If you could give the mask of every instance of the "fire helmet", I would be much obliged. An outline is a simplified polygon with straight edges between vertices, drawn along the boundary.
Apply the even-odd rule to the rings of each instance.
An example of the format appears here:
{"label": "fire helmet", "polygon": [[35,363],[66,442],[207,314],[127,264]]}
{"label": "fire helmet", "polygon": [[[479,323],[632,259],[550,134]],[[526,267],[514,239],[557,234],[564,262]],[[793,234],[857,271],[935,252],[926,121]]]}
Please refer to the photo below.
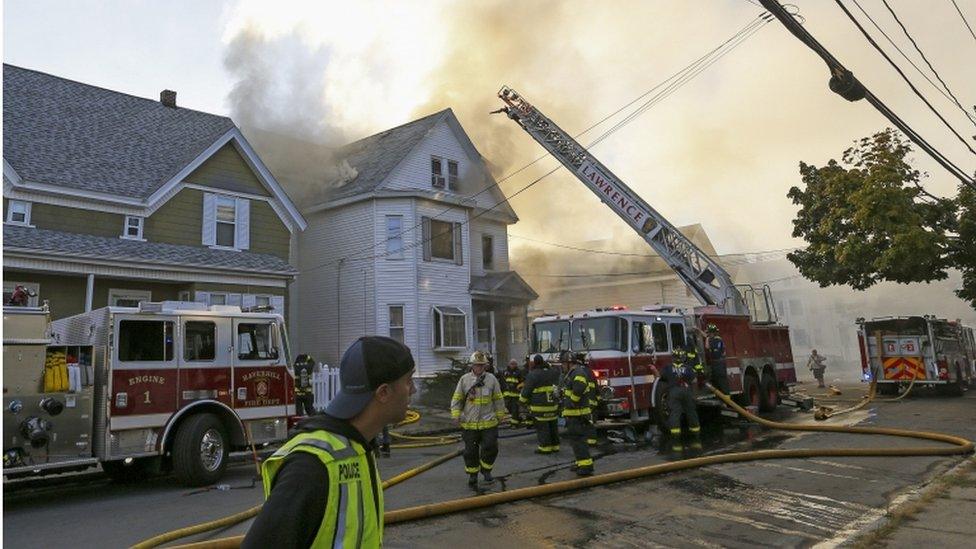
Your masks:
{"label": "fire helmet", "polygon": [[713,333],[717,334],[719,331],[718,327],[715,324],[709,323],[706,328],[706,332],[711,334]]}
{"label": "fire helmet", "polygon": [[489,360],[486,353],[482,351],[476,351],[469,357],[469,364],[476,365],[474,364],[487,365],[489,362]]}
{"label": "fire helmet", "polygon": [[672,357],[675,362],[684,362],[687,358],[687,353],[684,348],[679,347],[675,347],[672,352]]}

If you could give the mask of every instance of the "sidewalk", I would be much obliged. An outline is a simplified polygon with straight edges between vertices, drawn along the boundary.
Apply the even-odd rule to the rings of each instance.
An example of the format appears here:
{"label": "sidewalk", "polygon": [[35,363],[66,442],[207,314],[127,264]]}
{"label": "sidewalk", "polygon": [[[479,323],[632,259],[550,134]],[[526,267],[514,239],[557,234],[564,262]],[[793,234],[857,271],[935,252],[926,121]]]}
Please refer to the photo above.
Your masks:
{"label": "sidewalk", "polygon": [[915,499],[889,512],[886,522],[876,529],[854,540],[853,546],[859,548],[879,547],[894,548],[939,547],[971,547],[976,536],[976,488],[976,458],[970,457],[952,471],[934,481]]}

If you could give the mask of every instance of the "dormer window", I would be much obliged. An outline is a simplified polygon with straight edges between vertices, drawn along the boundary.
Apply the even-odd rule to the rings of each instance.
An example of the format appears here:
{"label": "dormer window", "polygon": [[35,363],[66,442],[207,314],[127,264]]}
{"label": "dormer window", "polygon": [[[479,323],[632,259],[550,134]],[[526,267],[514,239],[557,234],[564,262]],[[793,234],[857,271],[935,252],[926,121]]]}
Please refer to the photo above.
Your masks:
{"label": "dormer window", "polygon": [[431,184],[433,188],[441,189],[445,189],[446,182],[443,170],[443,160],[434,156],[431,160]]}
{"label": "dormer window", "polygon": [[125,216],[125,221],[122,238],[134,240],[143,240],[143,234],[144,218],[139,216],[129,216]]}
{"label": "dormer window", "polygon": [[10,200],[8,203],[8,209],[6,222],[12,224],[26,226],[30,226],[31,206],[30,202],[15,200]]}

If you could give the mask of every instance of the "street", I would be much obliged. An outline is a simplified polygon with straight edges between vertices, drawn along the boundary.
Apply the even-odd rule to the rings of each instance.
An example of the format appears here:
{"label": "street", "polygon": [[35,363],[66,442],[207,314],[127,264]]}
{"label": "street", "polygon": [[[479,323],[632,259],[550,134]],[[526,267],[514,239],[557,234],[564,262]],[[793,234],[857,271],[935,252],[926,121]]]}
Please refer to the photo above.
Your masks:
{"label": "street", "polygon": [[[911,457],[907,458],[844,458],[768,461],[722,465],[454,515],[387,527],[386,544],[391,547],[456,546],[473,539],[485,547],[538,546],[586,546],[619,547],[644,546],[802,547],[839,544],[883,516],[888,506],[962,460],[958,457]],[[72,485],[13,491],[4,497],[4,540],[14,547],[44,547],[64,543],[67,531],[76,547],[123,547],[165,531],[222,517],[248,508],[263,501],[259,483],[252,485],[254,465],[246,462],[232,466],[224,480],[228,490],[192,490],[178,486],[172,478],[159,478],[134,486],[114,485],[99,477]],[[706,429],[699,454],[671,455],[669,443],[661,452],[657,436],[650,443],[605,445],[595,453],[597,473],[615,471],[694,455],[776,448],[904,446],[926,443],[885,437],[765,431],[734,420],[724,420],[719,428]],[[829,420],[839,423],[941,431],[976,439],[976,391],[954,399],[921,392],[900,402],[881,403]],[[504,430],[494,484],[480,483],[478,492],[492,492],[575,478],[568,444],[557,457],[533,455],[534,436],[523,430]],[[466,483],[460,460],[454,460],[386,491],[386,510],[473,496]],[[384,479],[450,451],[450,446],[396,451],[379,462]],[[781,410],[777,420],[812,422],[812,413]],[[245,533],[247,523],[223,531],[211,532],[188,542]],[[865,385],[845,385],[844,400],[856,401]],[[38,522],[53,519],[58,528],[36,528]]]}

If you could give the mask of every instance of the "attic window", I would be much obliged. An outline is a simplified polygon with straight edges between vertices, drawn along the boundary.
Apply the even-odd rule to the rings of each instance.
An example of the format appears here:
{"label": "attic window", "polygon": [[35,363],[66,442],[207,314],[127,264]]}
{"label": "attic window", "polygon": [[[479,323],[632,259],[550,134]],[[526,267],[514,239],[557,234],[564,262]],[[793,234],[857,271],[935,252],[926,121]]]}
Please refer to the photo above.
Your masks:
{"label": "attic window", "polygon": [[138,216],[125,216],[125,223],[122,238],[136,240],[143,240],[143,218]]}
{"label": "attic window", "polygon": [[26,226],[30,226],[31,208],[31,203],[17,200],[10,200],[8,203],[7,220],[6,218],[7,223]]}
{"label": "attic window", "polygon": [[443,163],[441,159],[436,157],[432,157],[431,162],[431,183],[433,188],[444,189],[445,187],[445,178],[443,172]]}
{"label": "attic window", "polygon": [[449,160],[447,161],[448,167],[448,188],[451,190],[458,190],[458,162]]}

